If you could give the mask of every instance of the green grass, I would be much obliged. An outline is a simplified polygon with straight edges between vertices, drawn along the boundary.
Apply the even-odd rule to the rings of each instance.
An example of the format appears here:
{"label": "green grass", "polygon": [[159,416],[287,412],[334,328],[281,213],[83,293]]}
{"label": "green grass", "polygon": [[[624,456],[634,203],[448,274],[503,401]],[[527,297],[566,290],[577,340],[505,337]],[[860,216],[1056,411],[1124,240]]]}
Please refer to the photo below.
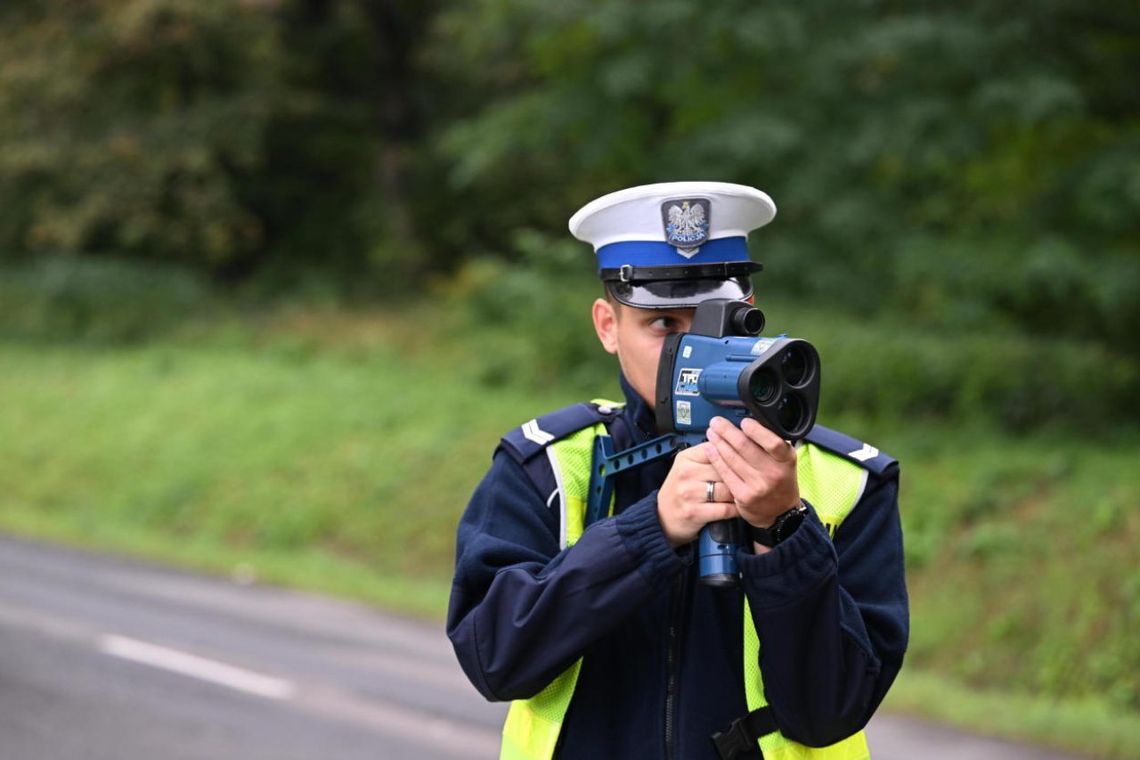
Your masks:
{"label": "green grass", "polygon": [[1134,464],[1140,457],[1140,442],[1134,432],[1095,442],[1062,436],[1006,437],[971,427],[901,430],[883,434],[904,464],[902,499],[913,627],[905,671],[886,705],[1009,738],[1033,740],[1100,757],[1129,758],[1140,755],[1140,638],[1140,569],[1135,560],[1140,538],[1140,476]]}
{"label": "green grass", "polygon": [[1123,710],[1103,699],[1092,697],[1065,699],[1020,693],[1007,690],[970,688],[940,674],[909,667],[903,670],[883,704],[885,710],[919,716],[987,735],[1057,747],[1083,756],[1124,760],[1136,757],[1140,741],[1140,719],[1134,711]]}
{"label": "green grass", "polygon": [[[446,607],[456,521],[500,434],[531,416],[583,397],[615,394],[612,370],[601,387],[587,387],[584,372],[569,377],[514,373],[529,347],[505,334],[458,332],[433,313],[414,309],[395,314],[298,311],[200,327],[134,346],[0,341],[0,530],[146,556],[201,569],[339,594],[438,620]],[[1075,748],[1103,757],[1140,756],[1140,636],[1140,574],[1134,551],[1140,540],[1140,436],[1134,428],[1098,437],[1077,433],[1015,435],[977,421],[868,419],[849,414],[826,422],[873,441],[904,461],[902,501],[912,608],[912,640],[905,671],[887,706],[998,733]]]}
{"label": "green grass", "polygon": [[352,595],[438,618],[444,608],[453,557],[454,525],[468,495],[489,462],[492,444],[510,425],[570,399],[552,393],[521,400],[513,393],[455,381],[457,366],[445,358],[391,338],[389,323],[362,318],[348,326],[331,317],[316,324],[305,315],[251,329],[228,329],[166,343],[124,347],[2,345],[0,436],[0,525],[17,532],[106,547],[223,571],[242,562],[264,579]]}

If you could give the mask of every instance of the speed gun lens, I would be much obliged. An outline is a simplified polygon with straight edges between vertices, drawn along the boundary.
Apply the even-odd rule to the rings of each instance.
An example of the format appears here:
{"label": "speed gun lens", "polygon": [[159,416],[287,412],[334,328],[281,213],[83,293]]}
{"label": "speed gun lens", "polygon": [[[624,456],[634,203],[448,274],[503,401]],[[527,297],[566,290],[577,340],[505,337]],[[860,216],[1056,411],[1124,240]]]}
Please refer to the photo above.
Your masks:
{"label": "speed gun lens", "polygon": [[778,407],[777,416],[781,428],[792,437],[803,434],[806,420],[806,407],[802,399],[796,394],[787,394],[780,400]]}
{"label": "speed gun lens", "polygon": [[785,382],[792,386],[800,386],[809,378],[809,362],[801,347],[793,345],[787,349],[781,358],[782,373]]}
{"label": "speed gun lens", "polygon": [[769,371],[761,370],[753,374],[749,380],[749,391],[750,395],[755,402],[759,404],[766,404],[771,402],[777,394],[779,384],[775,374]]}

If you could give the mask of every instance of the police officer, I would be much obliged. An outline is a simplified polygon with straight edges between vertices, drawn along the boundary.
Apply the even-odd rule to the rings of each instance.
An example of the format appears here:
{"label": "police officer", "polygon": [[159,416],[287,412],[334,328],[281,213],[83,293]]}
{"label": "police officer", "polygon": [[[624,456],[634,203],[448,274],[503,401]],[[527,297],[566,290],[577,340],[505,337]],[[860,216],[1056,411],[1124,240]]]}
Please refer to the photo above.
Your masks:
{"label": "police officer", "polygon": [[[858,760],[869,756],[863,729],[900,669],[909,633],[895,460],[874,447],[818,425],[794,447],[749,418],[738,428],[720,417],[709,425],[707,442],[618,475],[610,515],[585,529],[584,515],[595,436],[609,433],[620,451],[656,436],[652,404],[660,349],[666,334],[688,331],[695,305],[710,298],[753,299],[751,275],[761,267],[750,259],[747,234],[773,220],[776,207],[766,194],[749,186],[711,182],[675,182],[635,187],[597,198],[570,218],[571,233],[594,246],[606,294],[591,309],[601,347],[618,358],[625,401],[581,403],[527,422],[504,436],[460,523],[447,629],[461,665],[476,688],[489,700],[513,700],[503,733],[502,758],[765,758],[769,760]],[[707,522],[742,517],[753,541],[739,556],[740,584],[725,588],[698,583],[692,541]]]}

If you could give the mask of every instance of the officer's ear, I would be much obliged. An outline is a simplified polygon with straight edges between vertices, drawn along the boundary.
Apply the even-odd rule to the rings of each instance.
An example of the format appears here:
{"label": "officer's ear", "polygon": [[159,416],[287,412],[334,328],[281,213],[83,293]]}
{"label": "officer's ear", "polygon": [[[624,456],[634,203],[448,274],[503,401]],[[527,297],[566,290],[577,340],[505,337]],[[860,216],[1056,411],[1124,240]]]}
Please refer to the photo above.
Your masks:
{"label": "officer's ear", "polygon": [[617,307],[607,299],[599,298],[593,303],[592,315],[596,333],[603,347],[608,353],[616,354],[618,347],[617,333],[618,321]]}

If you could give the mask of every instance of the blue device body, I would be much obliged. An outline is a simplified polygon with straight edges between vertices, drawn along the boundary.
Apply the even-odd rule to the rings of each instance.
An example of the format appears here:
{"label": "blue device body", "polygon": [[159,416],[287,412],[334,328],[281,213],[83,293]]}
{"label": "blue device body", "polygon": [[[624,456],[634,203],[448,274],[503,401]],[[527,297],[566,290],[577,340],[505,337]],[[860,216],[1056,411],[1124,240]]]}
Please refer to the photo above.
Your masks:
{"label": "blue device body", "polygon": [[728,336],[718,338],[685,333],[681,338],[676,351],[672,372],[671,392],[672,406],[672,427],[680,433],[698,433],[703,437],[713,416],[722,416],[737,426],[750,414],[742,398],[740,384],[741,374],[749,365],[764,357],[786,339],[778,338]]}

